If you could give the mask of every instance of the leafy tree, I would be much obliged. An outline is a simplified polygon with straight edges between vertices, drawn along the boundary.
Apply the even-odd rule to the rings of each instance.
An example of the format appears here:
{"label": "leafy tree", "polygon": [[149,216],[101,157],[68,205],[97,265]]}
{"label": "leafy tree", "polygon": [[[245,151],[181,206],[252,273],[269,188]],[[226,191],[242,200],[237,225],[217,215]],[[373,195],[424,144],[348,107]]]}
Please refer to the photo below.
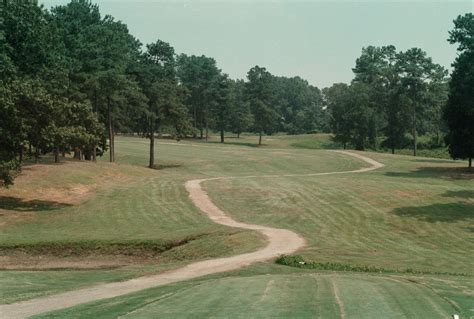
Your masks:
{"label": "leafy tree", "polygon": [[388,136],[385,142],[391,145],[393,151],[397,143],[405,133],[405,126],[401,122],[400,111],[403,110],[398,103],[398,99],[392,95],[397,94],[398,77],[394,67],[396,60],[396,50],[394,46],[387,46],[379,47],[369,46],[362,49],[362,53],[360,57],[356,59],[356,64],[353,70],[355,77],[352,83],[362,83],[367,85],[369,97],[369,104],[372,116],[370,120],[370,131],[369,133],[370,145],[377,148],[376,139],[379,131],[384,131]]}
{"label": "leafy tree", "polygon": [[347,111],[349,101],[351,97],[350,96],[349,86],[344,83],[335,83],[331,87],[323,89],[323,91],[325,102],[329,116],[330,125],[334,134],[334,139],[335,141],[343,144],[343,148],[346,149],[347,145],[351,139],[351,123],[352,121]]}
{"label": "leafy tree", "polygon": [[426,114],[427,109],[431,104],[429,90],[431,85],[436,85],[441,82],[445,81],[445,76],[446,72],[444,68],[437,64],[433,63],[431,58],[425,52],[418,48],[413,48],[403,52],[398,53],[396,67],[398,73],[399,73],[401,85],[405,91],[410,110],[412,117],[411,123],[413,140],[413,155],[416,156],[417,152],[417,139],[419,122]]}
{"label": "leafy tree", "polygon": [[358,150],[364,150],[370,143],[371,120],[373,117],[373,110],[370,106],[370,91],[368,85],[361,83],[354,83],[349,86],[341,83],[342,84],[335,84],[331,87],[324,90],[327,108],[331,116],[331,124],[335,133],[334,140],[343,144],[344,150],[350,142]]}
{"label": "leafy tree", "polygon": [[209,105],[211,104],[213,96],[211,87],[215,80],[219,76],[220,71],[217,67],[215,59],[204,56],[200,56],[180,54],[177,59],[177,74],[180,81],[188,91],[189,93],[186,103],[189,109],[191,115],[194,128],[199,130],[201,140],[204,136],[203,131],[206,130],[205,137],[207,140],[210,116],[209,111]]}
{"label": "leafy tree", "polygon": [[272,85],[272,76],[264,67],[255,66],[248,71],[247,75],[248,81],[246,84],[246,93],[254,119],[253,131],[259,134],[259,140],[258,145],[261,145],[263,133],[270,134],[272,133],[279,115],[272,105],[273,96]]}
{"label": "leafy tree", "polygon": [[189,131],[189,127],[186,108],[183,103],[185,95],[184,87],[178,85],[176,73],[176,66],[174,48],[167,43],[159,40],[154,43],[147,45],[147,50],[143,57],[140,73],[138,76],[142,88],[147,98],[147,107],[145,115],[148,130],[147,134],[150,139],[150,152],[149,167],[154,168],[154,147],[155,133],[163,127],[172,127],[177,138],[179,138],[184,135]]}
{"label": "leafy tree", "polygon": [[446,140],[452,158],[468,159],[469,167],[472,168],[472,159],[474,156],[474,55],[474,16],[471,12],[462,16],[458,16],[454,21],[455,28],[449,33],[450,36],[448,41],[453,44],[457,42],[459,54],[453,64],[454,68],[449,85],[449,98],[444,113],[444,117],[449,130]]}
{"label": "leafy tree", "polygon": [[224,144],[224,133],[229,125],[230,117],[231,114],[230,107],[231,100],[230,99],[231,82],[226,74],[221,74],[215,78],[208,93],[212,96],[211,102],[211,106],[212,112],[215,118],[216,126],[220,133],[220,142]]}
{"label": "leafy tree", "polygon": [[131,106],[139,108],[144,102],[138,85],[128,72],[129,67],[137,60],[140,53],[140,43],[129,33],[126,25],[109,16],[101,17],[98,6],[93,4],[86,0],[73,0],[65,6],[58,6],[52,9],[53,20],[60,32],[62,41],[66,49],[67,72],[69,80],[66,90],[67,100],[83,103],[91,103],[93,110],[107,129],[109,144],[109,154],[111,163],[115,160],[114,136],[117,129],[124,131],[129,130],[130,120],[122,114],[130,115]]}
{"label": "leafy tree", "polygon": [[279,129],[290,134],[298,134],[317,131],[320,126],[320,119],[322,111],[322,95],[319,89],[313,86],[309,85],[307,81],[297,77],[290,78],[284,77],[274,77],[273,81],[274,85],[274,93],[275,95],[273,104],[278,108],[283,120]]}
{"label": "leafy tree", "polygon": [[3,83],[0,86],[0,186],[7,186],[13,184],[14,175],[19,168],[20,160],[17,155],[22,153],[22,144],[25,138],[25,133],[22,129],[22,121],[15,106],[15,103],[12,89]]}
{"label": "leafy tree", "polygon": [[239,138],[241,133],[247,130],[251,127],[253,123],[253,119],[249,104],[245,97],[245,82],[242,80],[239,80],[230,82],[231,88],[230,96],[229,119],[229,127],[232,132],[237,134],[237,138]]}

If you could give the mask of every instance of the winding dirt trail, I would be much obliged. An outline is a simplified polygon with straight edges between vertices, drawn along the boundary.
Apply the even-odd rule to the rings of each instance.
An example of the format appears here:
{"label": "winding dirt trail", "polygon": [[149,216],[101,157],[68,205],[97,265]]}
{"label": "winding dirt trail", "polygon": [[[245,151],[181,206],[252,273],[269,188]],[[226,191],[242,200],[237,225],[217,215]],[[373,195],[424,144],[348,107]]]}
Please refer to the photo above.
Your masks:
{"label": "winding dirt trail", "polygon": [[282,177],[301,176],[317,176],[365,172],[381,168],[383,164],[359,154],[345,151],[333,151],[355,157],[371,165],[372,166],[350,171],[303,174],[269,175],[234,177],[219,177],[186,181],[185,186],[190,198],[197,207],[205,213],[216,223],[228,226],[259,231],[266,237],[268,243],[266,247],[251,253],[247,253],[234,256],[196,262],[180,268],[155,275],[141,277],[121,282],[101,284],[95,286],[6,305],[0,305],[0,318],[6,318],[10,319],[23,318],[37,314],[62,309],[97,300],[119,296],[149,288],[186,280],[211,274],[233,270],[244,267],[256,262],[268,260],[283,254],[291,254],[305,246],[305,240],[293,231],[239,222],[234,220],[213,204],[205,191],[201,188],[201,183],[208,181],[221,179]]}

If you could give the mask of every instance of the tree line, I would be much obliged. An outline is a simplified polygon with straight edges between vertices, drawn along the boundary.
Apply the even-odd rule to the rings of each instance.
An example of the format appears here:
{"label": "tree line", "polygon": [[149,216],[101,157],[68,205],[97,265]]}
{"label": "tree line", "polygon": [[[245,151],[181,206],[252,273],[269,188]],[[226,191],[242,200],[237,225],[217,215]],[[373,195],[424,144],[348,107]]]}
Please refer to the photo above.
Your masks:
{"label": "tree line", "polygon": [[279,131],[298,133],[318,130],[321,126],[318,114],[322,113],[322,98],[320,90],[299,77],[290,78],[273,76],[263,68],[255,67],[248,72],[248,81],[231,79],[217,67],[216,61],[210,57],[181,54],[177,55],[170,44],[160,40],[143,46],[128,30],[126,25],[108,15],[102,16],[97,5],[85,0],[78,0],[46,10],[35,1],[23,1],[3,0],[0,35],[1,80],[0,84],[1,176],[5,183],[11,183],[14,170],[19,169],[26,156],[38,160],[41,154],[54,152],[56,161],[60,161],[60,155],[71,152],[78,159],[94,160],[108,149],[110,162],[115,161],[114,136],[118,133],[138,133],[150,139],[150,167],[154,167],[154,139],[158,132],[178,138],[190,136],[208,139],[210,129],[219,131],[224,143],[224,131],[231,131],[239,136],[243,132],[253,132],[261,135]]}
{"label": "tree line", "polygon": [[474,15],[469,13],[454,19],[454,29],[450,31],[448,41],[452,44],[458,44],[458,56],[452,65],[454,69],[450,78],[446,69],[435,63],[422,49],[414,48],[404,51],[399,51],[392,45],[378,47],[370,46],[362,49],[362,54],[357,60],[353,69],[354,77],[350,84],[338,83],[322,90],[329,117],[329,124],[335,140],[343,144],[344,148],[348,145],[358,150],[369,148],[374,149],[381,147],[389,148],[393,154],[396,149],[411,147],[416,157],[419,143],[417,138],[420,134],[432,136],[429,147],[447,146],[451,157],[455,159],[467,159],[471,168],[474,155]]}
{"label": "tree line", "polygon": [[336,141],[361,149],[376,145],[378,136],[385,136],[384,143],[394,149],[402,145],[407,131],[412,131],[416,155],[416,135],[428,131],[447,136],[454,157],[466,158],[472,155],[472,131],[463,133],[464,146],[454,146],[461,136],[446,132],[461,120],[469,122],[469,115],[451,112],[446,125],[441,121],[447,98],[452,109],[461,105],[473,92],[462,81],[473,73],[461,71],[472,65],[472,14],[459,17],[450,38],[451,43],[460,43],[460,55],[456,61],[452,82],[448,81],[446,71],[418,48],[398,53],[393,46],[365,48],[354,69],[355,77],[350,85],[340,84],[321,90],[299,77],[274,76],[263,67],[255,66],[248,71],[246,80],[233,80],[219,68],[212,57],[178,54],[170,44],[160,40],[144,45],[131,35],[126,25],[109,15],[101,16],[98,6],[86,0],[76,0],[47,10],[33,1],[2,0],[0,27],[0,181],[5,185],[11,184],[26,157],[38,160],[42,154],[53,153],[56,163],[68,152],[78,159],[94,160],[108,150],[110,162],[115,162],[114,136],[118,133],[138,133],[150,140],[149,168],[155,166],[155,138],[157,134],[166,134],[177,139],[188,137],[208,139],[210,130],[219,132],[222,143],[226,132],[233,132],[239,137],[242,132],[255,132],[261,145],[263,135],[284,132],[291,134],[315,132],[333,132]]}

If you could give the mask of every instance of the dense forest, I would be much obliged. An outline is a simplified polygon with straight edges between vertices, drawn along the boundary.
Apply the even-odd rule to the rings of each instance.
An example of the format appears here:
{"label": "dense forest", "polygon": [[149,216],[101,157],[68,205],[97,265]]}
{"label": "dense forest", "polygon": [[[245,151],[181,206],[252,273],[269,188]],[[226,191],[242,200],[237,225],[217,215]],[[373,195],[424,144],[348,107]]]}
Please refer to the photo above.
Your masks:
{"label": "dense forest", "polygon": [[471,13],[458,17],[447,41],[458,45],[458,55],[451,78],[443,67],[433,62],[427,53],[418,48],[400,52],[392,45],[362,48],[362,55],[355,60],[354,78],[350,84],[339,83],[321,90],[299,77],[273,76],[265,67],[255,66],[249,70],[246,79],[232,79],[220,69],[213,57],[177,54],[171,44],[160,40],[144,45],[131,34],[125,24],[108,15],[102,16],[97,5],[85,0],[78,0],[46,10],[35,1],[2,0],[0,28],[0,180],[3,186],[11,183],[27,157],[38,162],[42,154],[53,153],[56,163],[67,153],[78,159],[94,160],[108,150],[110,162],[115,161],[114,136],[119,133],[138,134],[150,140],[150,167],[154,167],[154,141],[156,136],[165,135],[178,139],[187,138],[208,139],[210,131],[219,132],[221,142],[225,142],[225,133],[232,132],[238,137],[243,132],[256,134],[261,145],[263,135],[278,133],[298,134],[320,132],[334,133],[334,141],[359,150],[381,148],[396,149],[411,146],[415,156],[420,143],[416,140],[419,135],[431,136],[430,146],[447,146],[453,158],[471,159],[474,153],[474,17]]}

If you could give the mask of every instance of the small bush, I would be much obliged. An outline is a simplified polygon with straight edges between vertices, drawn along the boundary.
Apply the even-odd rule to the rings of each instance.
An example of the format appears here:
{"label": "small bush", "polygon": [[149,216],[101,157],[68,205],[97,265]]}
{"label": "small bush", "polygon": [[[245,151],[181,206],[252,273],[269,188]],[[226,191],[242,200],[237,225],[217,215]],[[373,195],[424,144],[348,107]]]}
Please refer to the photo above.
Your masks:
{"label": "small bush", "polygon": [[283,255],[275,260],[277,264],[294,267],[306,269],[324,270],[341,271],[356,272],[379,273],[393,273],[416,274],[446,275],[459,276],[468,276],[463,273],[433,272],[416,271],[410,268],[406,269],[398,270],[388,269],[377,267],[361,265],[352,265],[337,263],[325,262],[327,263],[320,263],[312,261],[306,261],[302,256],[298,255],[289,256],[287,255]]}

